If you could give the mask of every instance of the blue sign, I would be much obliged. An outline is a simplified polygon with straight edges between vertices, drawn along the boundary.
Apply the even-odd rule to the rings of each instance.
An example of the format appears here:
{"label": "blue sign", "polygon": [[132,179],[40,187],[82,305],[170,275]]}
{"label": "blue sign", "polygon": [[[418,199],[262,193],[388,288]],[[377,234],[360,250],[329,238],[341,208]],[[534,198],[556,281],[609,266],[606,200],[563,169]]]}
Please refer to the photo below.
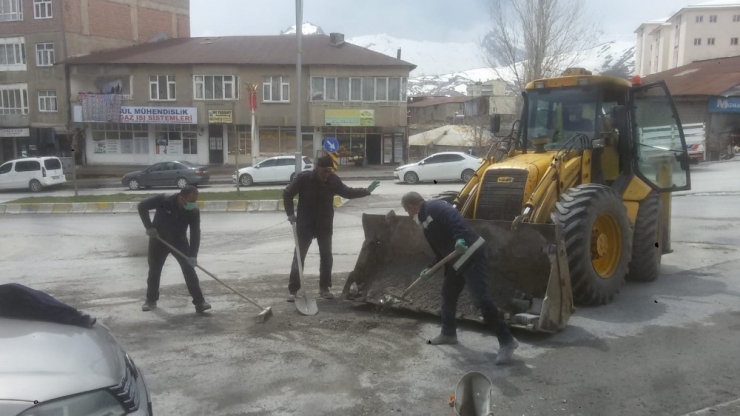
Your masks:
{"label": "blue sign", "polygon": [[329,153],[335,153],[337,152],[339,148],[339,144],[337,139],[333,137],[329,137],[324,140],[323,149]]}
{"label": "blue sign", "polygon": [[740,113],[740,97],[729,97],[725,98],[721,97],[714,97],[709,99],[709,113]]}

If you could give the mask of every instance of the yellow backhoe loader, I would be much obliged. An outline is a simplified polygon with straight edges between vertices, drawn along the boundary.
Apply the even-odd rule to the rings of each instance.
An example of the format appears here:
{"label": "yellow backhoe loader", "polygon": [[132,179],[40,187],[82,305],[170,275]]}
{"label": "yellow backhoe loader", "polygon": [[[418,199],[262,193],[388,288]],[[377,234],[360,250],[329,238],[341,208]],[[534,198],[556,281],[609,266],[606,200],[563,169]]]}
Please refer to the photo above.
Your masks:
{"label": "yellow backhoe loader", "polygon": [[[596,76],[580,68],[571,68],[558,77],[533,81],[525,87],[521,116],[508,135],[488,154],[474,176],[459,193],[446,196],[487,242],[489,289],[510,325],[536,331],[555,332],[564,328],[576,305],[598,305],[610,302],[626,280],[645,282],[657,279],[662,255],[670,252],[671,192],[690,189],[689,158],[678,114],[665,83],[641,85],[637,76],[632,83],[616,77]],[[349,298],[380,304],[388,290],[403,291],[429,262],[432,254],[420,227],[405,215],[363,215],[365,240],[355,267],[342,292]],[[437,278],[416,289],[396,307],[439,315],[441,278]],[[464,293],[458,305],[459,319],[480,320],[480,316]],[[494,116],[490,128],[496,134],[500,128],[500,117]]]}

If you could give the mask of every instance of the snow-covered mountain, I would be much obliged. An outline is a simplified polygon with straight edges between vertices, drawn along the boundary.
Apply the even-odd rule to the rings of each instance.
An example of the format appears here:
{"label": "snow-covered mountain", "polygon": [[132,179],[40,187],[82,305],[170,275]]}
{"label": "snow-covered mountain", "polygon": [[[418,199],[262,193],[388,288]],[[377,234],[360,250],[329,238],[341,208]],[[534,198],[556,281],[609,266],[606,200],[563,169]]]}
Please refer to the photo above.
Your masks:
{"label": "snow-covered mountain", "polygon": [[[324,35],[325,33],[322,28],[316,25],[309,22],[304,22],[302,26],[302,35]],[[296,34],[296,25],[292,25],[292,26],[285,30],[280,33],[282,35],[292,35]]]}
{"label": "snow-covered mountain", "polygon": [[[475,42],[460,43],[419,41],[406,39],[400,39],[384,34],[350,37],[346,41],[395,58],[400,47],[402,60],[418,65],[409,78],[409,95],[465,95],[467,85],[499,78],[511,82],[513,77],[509,68],[500,68],[498,73],[487,66],[481,47]],[[595,73],[626,77],[634,72],[634,62],[635,42],[626,41],[606,42],[583,53],[577,66],[585,68]],[[307,22],[302,26],[303,34],[310,35],[329,33],[317,25]],[[280,33],[286,35],[295,34],[295,25]]]}

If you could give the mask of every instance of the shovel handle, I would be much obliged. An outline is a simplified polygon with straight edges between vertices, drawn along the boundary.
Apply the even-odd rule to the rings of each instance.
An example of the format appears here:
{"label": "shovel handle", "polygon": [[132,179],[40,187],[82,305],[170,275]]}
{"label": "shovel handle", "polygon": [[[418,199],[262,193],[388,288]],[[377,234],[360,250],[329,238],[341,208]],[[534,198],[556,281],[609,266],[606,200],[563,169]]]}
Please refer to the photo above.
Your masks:
{"label": "shovel handle", "polygon": [[[463,252],[463,250],[456,248],[456,249],[434,265],[428,270],[426,274],[430,275],[436,272],[447,263]],[[423,280],[422,277],[419,277],[402,293],[401,298],[405,298],[405,297],[417,284]]]}
{"label": "shovel handle", "polygon": [[296,224],[292,222],[292,227],[295,243],[295,253],[297,261],[299,275],[299,279],[301,286],[301,290],[304,290],[304,294],[305,292],[303,278],[303,267],[302,263],[298,237]]}
{"label": "shovel handle", "polygon": [[[222,281],[214,275],[199,265],[197,263],[195,267],[198,268],[215,280],[239,296],[261,309],[266,309],[261,306],[254,301],[231,287],[227,284]],[[172,245],[163,239],[159,236],[154,237],[170,249],[170,250],[184,259],[188,260],[188,256],[187,256]]]}

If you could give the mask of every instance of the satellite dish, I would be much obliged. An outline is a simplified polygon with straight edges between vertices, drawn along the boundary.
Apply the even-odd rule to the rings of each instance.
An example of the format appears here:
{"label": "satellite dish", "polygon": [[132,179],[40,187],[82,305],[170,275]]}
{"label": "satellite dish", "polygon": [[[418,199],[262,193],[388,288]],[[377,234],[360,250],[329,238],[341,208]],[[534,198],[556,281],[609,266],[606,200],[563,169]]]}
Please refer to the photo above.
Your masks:
{"label": "satellite dish", "polygon": [[152,43],[161,41],[166,40],[170,37],[166,34],[167,33],[161,32],[152,37],[152,38],[148,40],[148,43]]}

